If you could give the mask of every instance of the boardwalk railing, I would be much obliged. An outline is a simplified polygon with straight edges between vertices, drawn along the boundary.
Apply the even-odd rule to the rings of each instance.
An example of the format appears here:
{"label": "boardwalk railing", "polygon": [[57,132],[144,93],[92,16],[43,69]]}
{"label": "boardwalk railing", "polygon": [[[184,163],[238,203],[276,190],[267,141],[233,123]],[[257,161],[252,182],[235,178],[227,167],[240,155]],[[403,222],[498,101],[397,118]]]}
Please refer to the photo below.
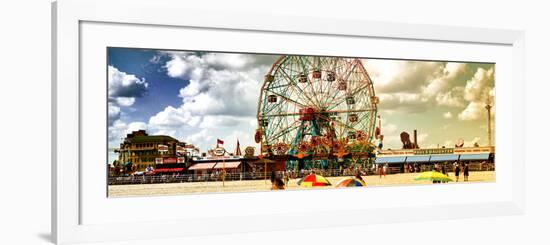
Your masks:
{"label": "boardwalk railing", "polygon": [[[222,181],[222,176],[219,172],[215,173],[201,174],[173,174],[163,175],[119,176],[108,176],[108,185],[146,184],[165,183],[203,182]],[[225,176],[225,181],[256,180],[270,180],[272,176],[271,172],[248,172],[244,173],[227,173]],[[327,177],[344,176],[352,176],[356,174],[358,170],[342,169],[329,169],[327,170],[315,170],[317,174]],[[477,164],[473,164],[469,165],[470,171],[494,171],[494,164],[490,163],[485,165]],[[285,176],[288,175],[290,179],[300,178],[311,173],[307,170],[305,171],[290,171],[284,172]],[[370,169],[368,170],[361,170],[361,175],[377,175],[376,169]],[[399,167],[391,167],[387,169],[387,174],[393,174],[402,172]],[[429,171],[433,169],[433,165],[422,165],[420,172],[425,171]],[[276,177],[283,177],[283,172],[275,172]],[[452,168],[447,168],[447,172],[453,172]]]}
{"label": "boardwalk railing", "polygon": [[[138,184],[165,183],[201,182],[222,181],[223,176],[219,173],[199,174],[184,174],[162,175],[151,175],[129,176],[110,176],[108,179],[108,184],[111,185]],[[270,180],[272,176],[271,172],[263,173],[265,172],[248,172],[244,173],[227,173],[225,176],[225,181],[254,180],[263,180],[265,179]],[[346,172],[341,174],[339,170],[325,170],[316,172],[324,176],[333,176],[352,175]],[[288,171],[289,178],[300,178],[310,173],[309,171],[306,171],[295,173]],[[276,177],[283,177],[283,172],[275,172]]]}

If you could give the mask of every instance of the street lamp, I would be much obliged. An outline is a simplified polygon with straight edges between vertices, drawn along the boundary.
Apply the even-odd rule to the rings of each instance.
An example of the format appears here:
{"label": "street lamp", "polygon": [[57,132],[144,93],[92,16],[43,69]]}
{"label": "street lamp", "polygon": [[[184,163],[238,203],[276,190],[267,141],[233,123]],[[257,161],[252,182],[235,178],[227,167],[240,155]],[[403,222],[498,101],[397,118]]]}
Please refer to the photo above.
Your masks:
{"label": "street lamp", "polygon": [[492,146],[492,138],[491,133],[492,135],[491,128],[491,108],[493,107],[490,103],[490,99],[488,98],[486,102],[486,104],[485,108],[487,111],[487,118],[488,126],[487,124],[488,140],[488,146]]}

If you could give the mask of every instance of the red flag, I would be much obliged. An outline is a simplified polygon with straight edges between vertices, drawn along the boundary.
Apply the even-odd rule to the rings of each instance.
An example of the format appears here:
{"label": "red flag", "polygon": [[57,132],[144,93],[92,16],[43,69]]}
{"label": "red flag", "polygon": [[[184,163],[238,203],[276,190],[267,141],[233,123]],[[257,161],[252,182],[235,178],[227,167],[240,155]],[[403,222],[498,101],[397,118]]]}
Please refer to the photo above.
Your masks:
{"label": "red flag", "polygon": [[224,143],[224,141],[219,139],[217,139],[217,144],[219,144],[223,145]]}

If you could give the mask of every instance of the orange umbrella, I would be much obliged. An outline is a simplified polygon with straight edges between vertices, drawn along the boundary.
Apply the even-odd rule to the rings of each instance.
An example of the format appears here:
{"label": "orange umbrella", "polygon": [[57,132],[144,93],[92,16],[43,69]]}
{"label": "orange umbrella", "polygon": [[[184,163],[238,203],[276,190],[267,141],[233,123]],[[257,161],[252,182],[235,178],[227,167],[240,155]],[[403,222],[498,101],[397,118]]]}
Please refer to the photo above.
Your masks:
{"label": "orange umbrella", "polygon": [[363,181],[355,178],[349,177],[348,177],[339,181],[336,185],[336,187],[362,187],[366,186],[366,183]]}

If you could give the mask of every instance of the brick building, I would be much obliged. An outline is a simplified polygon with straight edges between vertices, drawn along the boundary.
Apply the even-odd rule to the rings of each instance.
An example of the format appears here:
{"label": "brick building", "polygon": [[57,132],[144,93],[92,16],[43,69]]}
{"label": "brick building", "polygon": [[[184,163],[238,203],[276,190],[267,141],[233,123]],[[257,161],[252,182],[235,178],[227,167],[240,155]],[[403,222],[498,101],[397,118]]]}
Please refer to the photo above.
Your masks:
{"label": "brick building", "polygon": [[185,144],[172,137],[164,135],[148,135],[145,130],[138,130],[126,135],[126,137],[118,149],[119,157],[119,161],[124,164],[132,163],[132,168],[136,171],[143,171],[147,166],[151,165],[155,167],[160,167],[156,165],[164,164],[185,163]]}

